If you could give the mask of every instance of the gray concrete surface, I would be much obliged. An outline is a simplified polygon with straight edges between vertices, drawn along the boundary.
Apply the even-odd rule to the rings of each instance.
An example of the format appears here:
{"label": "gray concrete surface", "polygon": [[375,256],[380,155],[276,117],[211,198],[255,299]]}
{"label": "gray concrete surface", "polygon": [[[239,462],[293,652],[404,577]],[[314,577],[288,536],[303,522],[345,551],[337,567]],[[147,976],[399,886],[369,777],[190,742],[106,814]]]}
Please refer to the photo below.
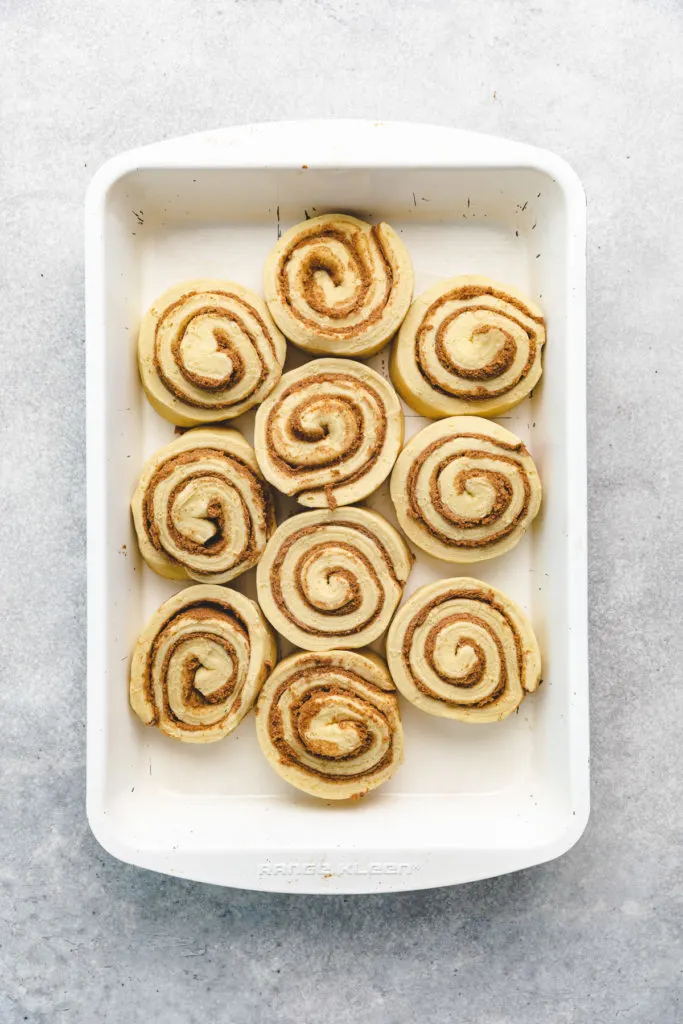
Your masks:
{"label": "gray concrete surface", "polygon": [[[487,1],[405,0],[176,0],[142,3],[137,0],[0,0],[0,197],[1,563],[0,1021],[201,1024],[208,1022],[463,1022],[471,1024],[678,1024],[682,973],[681,769],[683,696],[681,622],[681,328],[683,233],[681,196],[683,7],[674,0]],[[341,115],[421,120],[480,129],[549,147],[569,159],[584,180],[589,200],[590,592],[592,659],[593,815],[584,839],[562,860],[524,873],[453,889],[373,898],[280,897],[214,889],[141,872],[111,860],[90,836],[84,817],[84,385],[82,200],[91,172],[116,151],[204,127],[288,117]]]}

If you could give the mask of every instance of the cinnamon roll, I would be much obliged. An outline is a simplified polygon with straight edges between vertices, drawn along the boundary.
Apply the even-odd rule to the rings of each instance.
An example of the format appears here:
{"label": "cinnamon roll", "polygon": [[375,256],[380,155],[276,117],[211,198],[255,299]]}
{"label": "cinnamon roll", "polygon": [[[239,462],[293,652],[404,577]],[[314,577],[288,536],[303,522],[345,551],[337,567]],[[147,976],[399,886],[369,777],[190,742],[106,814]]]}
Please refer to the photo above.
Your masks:
{"label": "cinnamon roll", "polygon": [[313,353],[359,357],[368,356],[380,350],[395,333],[408,311],[413,291],[413,272],[410,257],[398,234],[385,222],[373,226],[351,216],[329,213],[303,222],[283,234],[269,255],[264,270],[264,292],[272,317],[285,335],[297,346]]}
{"label": "cinnamon roll", "polygon": [[301,505],[330,508],[359,501],[374,491],[389,474],[402,444],[404,422],[399,400],[390,384],[364,364],[348,360],[323,359],[313,361],[284,375],[276,388],[257,411],[255,429],[256,456],[265,478],[286,495],[295,496]]}
{"label": "cinnamon roll", "polygon": [[266,398],[280,377],[286,353],[285,340],[275,325],[264,302],[255,292],[229,281],[201,279],[187,281],[169,289],[157,298],[143,319],[139,335],[138,356],[142,384],[151,403],[160,415],[175,424],[188,426],[235,418]]}
{"label": "cinnamon roll", "polygon": [[255,602],[230,589],[218,586],[199,585],[186,588],[165,602],[157,611],[137,641],[132,659],[130,681],[130,702],[134,711],[144,724],[157,726],[166,735],[185,742],[206,743],[221,739],[234,729],[252,706],[263,683],[277,660],[275,641]]}
{"label": "cinnamon roll", "polygon": [[385,630],[400,601],[412,564],[412,555],[398,532],[377,513],[357,508],[343,508],[332,511],[322,510],[303,513],[282,523],[269,542],[257,570],[258,599],[265,615],[276,630],[298,647],[315,651],[337,648],[357,648],[371,643]]}
{"label": "cinnamon roll", "polygon": [[511,408],[527,396],[539,380],[542,371],[541,356],[546,334],[542,310],[516,290],[483,277],[461,275],[442,282],[424,293],[415,300],[402,326],[392,352],[390,370],[393,382],[404,400],[421,415],[434,418],[467,414],[495,416]]}
{"label": "cinnamon roll", "polygon": [[476,724],[502,720],[517,708],[527,694],[538,688],[541,672],[541,655],[531,624],[522,610],[508,597],[491,586],[473,578],[455,578],[442,580],[420,588],[401,608],[392,622],[387,639],[387,660],[393,679],[400,692],[418,708],[430,714]]}
{"label": "cinnamon roll", "polygon": [[150,568],[165,577],[211,583],[225,583],[255,565],[276,525],[270,491],[260,474],[253,450],[240,433],[233,429],[214,427],[190,430],[158,451],[147,461],[131,502],[134,521],[141,553]]}
{"label": "cinnamon roll", "polygon": [[288,783],[316,797],[335,800],[358,798],[388,780],[403,760],[403,732],[395,689],[385,664],[377,656],[341,650],[315,654],[299,653],[283,660],[271,675],[260,693],[256,710],[257,736],[265,757],[277,773]]}
{"label": "cinnamon roll", "polygon": [[503,554],[516,545],[538,512],[541,501],[541,483],[532,458],[519,438],[491,420],[469,416],[453,417],[430,424],[413,437],[400,454],[391,477],[391,495],[400,525],[407,537],[428,554],[450,562],[473,562]]}

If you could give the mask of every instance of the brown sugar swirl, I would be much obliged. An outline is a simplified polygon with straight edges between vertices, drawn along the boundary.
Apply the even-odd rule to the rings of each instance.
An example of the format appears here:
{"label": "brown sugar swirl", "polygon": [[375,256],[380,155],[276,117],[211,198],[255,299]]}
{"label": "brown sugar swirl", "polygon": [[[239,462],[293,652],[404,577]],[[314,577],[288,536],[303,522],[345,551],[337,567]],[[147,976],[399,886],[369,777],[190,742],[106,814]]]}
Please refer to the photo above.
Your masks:
{"label": "brown sugar swirl", "polygon": [[263,753],[272,767],[285,781],[311,795],[326,799],[358,798],[389,779],[403,760],[403,733],[395,687],[383,661],[375,655],[342,650],[315,653],[299,653],[283,660],[267,681],[259,696],[256,713],[257,736]]}
{"label": "brown sugar swirl", "polygon": [[517,708],[526,695],[536,689],[540,683],[541,663],[540,651],[531,625],[525,614],[514,601],[496,589],[475,579],[463,577],[442,580],[419,589],[401,608],[392,622],[387,638],[387,658],[392,677],[401,693],[420,709],[430,714],[475,723],[483,723],[501,720]]}
{"label": "brown sugar swirl", "polygon": [[539,379],[542,371],[541,355],[546,336],[544,318],[540,309],[516,290],[483,277],[461,276],[443,281],[416,299],[402,326],[392,352],[391,375],[395,385],[406,402],[419,413],[432,418],[468,414],[495,416],[512,407],[528,395]]}
{"label": "brown sugar swirl", "polygon": [[157,726],[166,735],[186,742],[203,743],[221,739],[233,729],[253,705],[260,688],[276,661],[275,641],[255,602],[228,588],[208,585],[187,587],[164,603],[153,616],[138,640],[132,657],[130,680],[130,700],[132,708],[144,724]]}
{"label": "brown sugar swirl", "polygon": [[413,542],[430,555],[451,562],[467,563],[494,557],[508,551],[517,544],[537,514],[541,501],[541,483],[532,458],[520,438],[489,420],[470,416],[445,418],[422,429],[405,447],[397,460],[391,479],[391,494],[401,528]]}
{"label": "brown sugar swirl", "polygon": [[398,398],[390,384],[372,369],[356,361],[320,358],[285,374],[278,385],[257,411],[255,429],[256,456],[265,478],[286,495],[295,496],[303,506],[331,508],[356,502],[373,492],[387,478],[403,441],[403,416]]}
{"label": "brown sugar swirl", "polygon": [[274,323],[263,300],[254,292],[233,282],[211,279],[184,281],[156,299],[142,321],[138,345],[138,359],[142,382],[150,402],[162,416],[174,423],[187,426],[229,419],[239,416],[263,400],[279,380],[286,353],[286,342]]}
{"label": "brown sugar swirl", "polygon": [[401,598],[414,559],[400,535],[380,514],[360,508],[341,508],[333,511],[322,510],[303,513],[282,523],[270,540],[257,570],[258,599],[265,615],[275,629],[297,646],[307,650],[362,647],[378,638],[386,628]]}
{"label": "brown sugar swirl", "polygon": [[224,583],[255,566],[276,526],[270,490],[260,474],[253,450],[240,433],[233,429],[213,427],[190,430],[154,454],[146,463],[131,503],[140,551],[147,564],[160,575],[175,579],[189,579],[210,583]]}
{"label": "brown sugar swirl", "polygon": [[393,336],[408,311],[413,292],[413,272],[409,254],[397,233],[386,223],[371,225],[348,215],[331,213],[304,221],[283,234],[270,254],[264,269],[264,292],[272,317],[286,336],[301,349],[321,354],[356,356],[367,356],[376,352]]}

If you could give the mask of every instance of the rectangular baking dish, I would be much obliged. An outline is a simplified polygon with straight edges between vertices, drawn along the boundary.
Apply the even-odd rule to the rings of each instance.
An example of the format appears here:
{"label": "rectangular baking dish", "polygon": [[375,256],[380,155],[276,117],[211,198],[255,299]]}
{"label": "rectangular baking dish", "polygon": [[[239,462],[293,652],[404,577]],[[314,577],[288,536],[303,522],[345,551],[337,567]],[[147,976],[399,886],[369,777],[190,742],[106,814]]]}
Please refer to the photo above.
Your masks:
{"label": "rectangular baking dish", "polygon": [[[470,881],[534,865],[562,854],[574,844],[585,828],[589,806],[586,580],[585,319],[585,201],[580,181],[564,161],[547,152],[496,138],[443,128],[407,124],[331,121],[255,125],[216,131],[154,145],[114,158],[95,175],[87,197],[88,681],[87,813],[93,832],[104,848],[121,860],[158,871],[223,885],[287,892],[358,893],[412,889]],[[128,503],[146,456],[173,437],[173,428],[150,408],[139,385],[135,342],[141,314],[158,293],[187,277],[225,277],[260,290],[261,264],[280,231],[309,215],[337,209],[374,221],[385,219],[401,232],[415,263],[417,294],[442,278],[462,273],[484,274],[519,287],[542,305],[549,323],[544,376],[534,395],[500,420],[527,442],[545,485],[543,513],[513,553],[476,565],[474,573],[512,595],[530,614],[543,650],[545,683],[509,720],[477,728],[422,714],[403,701],[407,761],[390,783],[352,807],[316,802],[282,783],[259,753],[251,715],[227,740],[201,748],[172,741],[134,719],[127,702],[129,658],[136,637],[155,608],[179,587],[144,568],[137,551]],[[405,593],[439,576],[458,575],[458,568],[422,558],[416,565]],[[385,486],[369,503],[395,521]],[[408,438],[426,422],[406,409]],[[253,572],[232,584],[254,597]],[[388,351],[373,358],[372,365],[386,374]],[[238,424],[250,436],[249,416]]]}

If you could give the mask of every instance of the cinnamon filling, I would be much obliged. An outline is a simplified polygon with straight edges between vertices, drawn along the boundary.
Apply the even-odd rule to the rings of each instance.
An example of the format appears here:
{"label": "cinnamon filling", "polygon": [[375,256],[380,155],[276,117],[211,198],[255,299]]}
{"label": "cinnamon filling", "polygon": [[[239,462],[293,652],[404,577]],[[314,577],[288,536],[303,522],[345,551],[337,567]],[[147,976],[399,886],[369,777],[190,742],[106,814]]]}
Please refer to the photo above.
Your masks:
{"label": "cinnamon filling", "polygon": [[[462,495],[466,492],[469,481],[485,479],[494,492],[494,500],[490,511],[479,518],[459,516],[445,504],[439,492],[439,476],[450,463],[458,457],[453,455],[432,472],[430,480],[430,496],[435,510],[446,520],[463,529],[490,525],[498,520],[509,508],[513,495],[511,482],[502,473],[478,468],[464,469],[458,475],[455,482],[457,495]],[[481,542],[465,541],[466,546],[481,546]],[[509,532],[509,528],[493,536],[497,539]],[[475,453],[465,451],[464,457],[474,457]],[[493,538],[487,538],[486,543],[491,543]]]}
{"label": "cinnamon filling", "polygon": [[[317,601],[307,585],[307,572],[312,563],[329,549],[327,544],[313,546],[300,557],[295,569],[294,586],[302,601],[317,610],[329,615],[338,616],[351,614],[359,609],[362,600],[361,587],[357,576],[348,569],[340,566],[331,568],[326,575],[326,582],[343,580],[348,595],[347,599],[336,607],[323,606]],[[358,552],[351,545],[335,542],[335,550],[344,549],[356,559]],[[364,560],[364,567],[369,567]]]}
{"label": "cinnamon filling", "polygon": [[[338,373],[321,373],[312,375],[289,386],[270,411],[265,426],[265,439],[269,457],[278,471],[293,480],[302,476],[301,485],[295,494],[305,491],[322,491],[328,494],[328,506],[333,508],[331,488],[353,484],[369,473],[378,460],[384,448],[387,432],[386,410],[379,394],[364,381],[352,376]],[[344,463],[353,459],[362,445],[364,421],[361,409],[353,403],[351,397],[343,393],[316,395],[315,390],[320,385],[341,383],[361,391],[369,397],[376,409],[374,438],[364,463],[354,472],[344,475]],[[331,418],[342,415],[349,425],[347,445],[344,450],[327,459],[315,458],[315,444],[326,439],[328,431],[323,423],[313,429],[303,427],[302,417],[310,408],[318,406],[323,410],[327,404],[326,414]],[[299,441],[313,444],[311,465],[293,465],[280,454],[277,435],[281,433],[287,434]],[[299,392],[302,397],[296,409],[285,423],[280,422],[281,408],[286,399]],[[322,482],[317,486],[310,481],[310,473],[321,470],[336,470],[333,480]]]}
{"label": "cinnamon filling", "polygon": [[[274,510],[270,494],[250,467],[237,457],[218,449],[204,447],[182,452],[161,464],[150,479],[143,498],[142,511],[145,532],[154,548],[171,561],[191,570],[193,556],[213,555],[217,558],[229,550],[231,538],[226,533],[225,515],[221,501],[216,497],[207,504],[206,517],[215,525],[215,534],[204,543],[200,543],[182,534],[173,523],[173,509],[179,494],[195,481],[214,480],[222,486],[228,485],[237,496],[246,530],[247,539],[241,550],[234,553],[233,565],[247,563],[258,557],[256,531],[265,532],[274,521]],[[174,473],[179,466],[188,465],[207,458],[220,465],[211,471],[201,470],[184,477],[172,488],[165,510],[164,526],[167,535],[178,548],[186,552],[188,558],[182,559],[166,550],[160,524],[155,515],[155,496],[157,487]],[[251,505],[247,501],[239,487],[234,486],[237,479],[249,494]],[[216,572],[225,571],[217,567]]]}
{"label": "cinnamon filling", "polygon": [[[362,308],[372,282],[372,275],[362,260],[353,260],[356,282],[354,291],[346,302],[340,302],[333,306],[328,303],[323,289],[316,276],[318,272],[326,272],[335,288],[343,284],[345,273],[345,267],[333,253],[321,246],[313,249],[303,258],[297,277],[297,283],[309,307],[321,315],[336,319],[343,319]],[[332,232],[327,232],[327,237],[331,236]],[[335,237],[339,237],[339,233],[334,233]]]}
{"label": "cinnamon filling", "polygon": [[[272,564],[269,580],[272,598],[284,617],[297,628],[311,636],[340,637],[354,635],[370,626],[381,615],[386,599],[381,579],[373,565],[361,551],[351,543],[335,540],[332,546],[350,554],[372,583],[379,596],[378,602],[373,611],[366,619],[345,630],[324,630],[316,629],[297,618],[289,609],[284,595],[282,574],[284,562],[291,547],[303,537],[313,537],[321,529],[326,530],[326,523],[304,527],[289,536],[282,544]],[[319,608],[306,588],[306,575],[316,557],[329,552],[331,545],[323,541],[319,544],[314,544],[305,551],[295,565],[292,580],[285,583],[294,587],[301,600],[316,611],[331,616],[331,626],[334,617],[352,613],[360,607],[363,576],[359,573],[354,575],[346,567],[330,568],[329,578],[336,576],[344,579],[348,588],[348,599],[338,608]],[[406,582],[398,579],[395,567],[389,554],[376,536],[362,525],[345,521],[338,521],[333,525],[357,532],[371,540],[378,552],[391,578],[400,588]]]}
{"label": "cinnamon filling", "polygon": [[[194,387],[215,395],[238,386],[244,378],[245,363],[237,345],[231,339],[227,332],[219,329],[214,329],[214,337],[218,349],[223,351],[231,358],[232,370],[226,377],[218,379],[198,374],[188,369],[182,357],[182,345],[188,328],[199,316],[214,315],[237,326],[257,357],[261,367],[259,375],[250,390],[239,398],[239,405],[258,392],[266,379],[272,365],[277,363],[277,353],[274,340],[266,323],[256,309],[243,299],[233,293],[217,290],[206,295],[221,296],[243,309],[257,322],[268,347],[266,353],[262,352],[258,337],[248,328],[244,320],[227,306],[207,305],[195,311],[184,319],[175,333],[171,342],[171,356],[183,378]],[[188,292],[164,310],[156,323],[154,349],[154,368],[165,388],[180,401],[195,408],[217,410],[230,409],[236,402],[228,396],[222,400],[201,401],[185,392],[164,372],[160,350],[160,335],[167,319],[191,297],[204,293]]]}
{"label": "cinnamon filling", "polygon": [[[538,340],[537,332],[507,310],[494,309],[485,305],[471,305],[455,310],[446,317],[437,329],[434,341],[429,341],[428,334],[433,330],[431,319],[438,310],[451,301],[460,301],[489,296],[500,299],[534,323],[544,326],[544,318],[533,315],[526,305],[511,295],[496,289],[471,285],[455,289],[438,297],[427,310],[415,335],[415,361],[419,372],[432,389],[446,396],[474,400],[490,399],[506,394],[526,378],[536,359]],[[529,348],[525,364],[514,378],[497,389],[485,386],[487,382],[494,381],[512,368],[517,351],[517,345],[513,336],[498,326],[482,324],[472,332],[472,337],[494,330],[503,336],[503,343],[493,359],[484,365],[474,368],[461,366],[449,354],[446,343],[446,334],[449,328],[461,315],[479,311],[493,313],[517,325],[527,336]],[[445,387],[429,370],[424,349],[432,344],[440,365],[452,376],[463,382],[462,388],[455,380],[452,388]],[[464,386],[468,382],[479,382],[473,387]]]}
{"label": "cinnamon filling", "polygon": [[431,670],[445,682],[464,687],[471,687],[487,678],[484,653],[478,642],[468,639],[461,639],[455,651],[465,646],[474,650],[476,661],[475,667],[463,678],[444,675],[434,664],[434,650],[440,632],[455,621],[470,622],[487,632],[498,649],[501,672],[491,692],[479,701],[465,704],[455,699],[450,699],[432,691],[425,683],[416,676],[411,667],[411,652],[415,632],[423,625],[431,611],[441,605],[454,600],[468,600],[487,605],[499,613],[508,625],[513,640],[520,684],[524,690],[524,651],[522,639],[504,607],[496,599],[492,591],[464,590],[449,591],[432,599],[415,615],[405,630],[402,645],[402,659],[414,686],[423,694],[431,699],[453,707],[481,708],[495,703],[504,693],[508,684],[508,679],[504,646],[500,637],[490,624],[469,612],[453,612],[437,622],[428,635],[424,647],[425,659]]}
{"label": "cinnamon filling", "polygon": [[[368,235],[356,229],[349,233],[333,227],[317,226],[309,230],[303,229],[297,238],[281,256],[277,272],[277,286],[279,297],[293,318],[319,335],[331,337],[355,337],[361,335],[381,319],[392,296],[399,270],[382,238],[382,224],[372,226]],[[330,305],[316,276],[320,271],[328,274],[333,285],[341,285],[348,270],[334,253],[324,246],[327,240],[337,241],[345,248],[356,284],[350,299],[336,305]],[[380,265],[385,281],[383,292],[360,322],[349,324],[329,323],[306,316],[297,306],[299,295],[303,298],[307,307],[321,317],[337,321],[362,312],[375,277],[373,259]],[[298,294],[293,295],[288,273],[288,264],[294,254],[312,246],[303,259],[294,283]]]}
{"label": "cinnamon filling", "polygon": [[[237,652],[231,640],[231,634],[238,634],[249,642],[249,629],[231,605],[216,601],[203,601],[189,604],[180,609],[164,623],[149,647],[144,678],[144,693],[149,706],[155,710],[151,724],[158,724],[161,710],[167,719],[185,731],[204,731],[211,728],[218,728],[218,723],[208,726],[204,724],[185,722],[175,714],[169,703],[166,679],[171,658],[178,648],[195,640],[205,640],[222,648],[228,655],[234,668],[233,674],[223,685],[207,696],[194,687],[194,680],[201,663],[197,657],[190,654],[183,665],[181,686],[183,706],[194,709],[226,703],[233,697],[225,713],[234,714],[240,706],[241,694],[235,692],[237,681]],[[160,709],[156,701],[153,668],[157,653],[168,631],[174,624],[188,620],[198,627],[190,634],[181,634],[170,645],[157,672],[163,707]],[[201,629],[201,623],[219,618],[225,623],[223,636]]]}
{"label": "cinnamon filling", "polygon": [[[503,344],[498,350],[493,360],[486,364],[475,368],[462,366],[454,361],[447,350],[445,342],[445,335],[450,325],[462,314],[471,311],[471,307],[467,307],[450,314],[440,325],[437,331],[435,343],[435,352],[440,363],[446,370],[459,377],[477,381],[485,381],[495,379],[510,369],[513,364],[517,349],[513,336],[497,327],[493,328],[486,325],[479,325],[472,333],[472,338],[482,335],[486,335],[494,331],[503,336]],[[474,307],[480,309],[484,307]]]}
{"label": "cinnamon filling", "polygon": [[[314,655],[304,668],[297,668],[295,674],[281,684],[272,697],[268,715],[268,727],[270,739],[284,765],[294,766],[299,770],[323,779],[327,782],[343,784],[360,777],[370,778],[388,766],[394,760],[392,719],[382,707],[387,705],[398,717],[398,705],[395,697],[341,666],[332,666],[335,681],[325,681],[330,667],[329,660],[317,660]],[[335,744],[319,740],[312,743],[304,738],[310,723],[317,715],[326,698],[332,696],[349,697],[367,704],[372,713],[382,719],[385,724],[389,739],[388,747],[380,760],[369,769],[357,772],[337,775],[325,771],[325,761],[351,764],[369,750],[373,743],[370,728],[353,719],[344,720],[342,711],[337,726],[356,730],[359,742],[349,754],[340,754]],[[292,733],[300,741],[303,748],[321,762],[320,767],[315,768],[301,761],[299,752],[287,739],[283,718],[286,712]],[[281,707],[281,699],[291,686],[301,684],[305,687],[299,698],[287,708]],[[347,681],[347,686],[338,683],[338,676]],[[369,702],[366,690],[376,699]]]}
{"label": "cinnamon filling", "polygon": [[[481,548],[497,543],[516,530],[528,515],[531,492],[528,477],[522,462],[505,452],[517,452],[521,458],[529,455],[523,443],[512,444],[479,434],[458,434],[435,440],[423,449],[411,464],[406,481],[408,514],[438,541],[451,547],[468,548]],[[447,456],[431,473],[429,483],[429,495],[434,510],[447,521],[460,528],[465,529],[493,525],[509,510],[513,496],[512,484],[504,473],[481,467],[464,468],[455,478],[456,494],[463,495],[470,480],[486,480],[494,492],[494,500],[489,512],[478,519],[460,516],[445,504],[439,490],[439,478],[449,464],[458,459],[491,460],[509,466],[520,475],[523,491],[523,498],[519,509],[508,524],[491,532],[484,538],[472,539],[451,537],[439,530],[423,513],[418,503],[417,483],[419,475],[427,459],[442,447],[462,438],[481,441],[503,451],[491,453],[476,449],[461,449]]]}

